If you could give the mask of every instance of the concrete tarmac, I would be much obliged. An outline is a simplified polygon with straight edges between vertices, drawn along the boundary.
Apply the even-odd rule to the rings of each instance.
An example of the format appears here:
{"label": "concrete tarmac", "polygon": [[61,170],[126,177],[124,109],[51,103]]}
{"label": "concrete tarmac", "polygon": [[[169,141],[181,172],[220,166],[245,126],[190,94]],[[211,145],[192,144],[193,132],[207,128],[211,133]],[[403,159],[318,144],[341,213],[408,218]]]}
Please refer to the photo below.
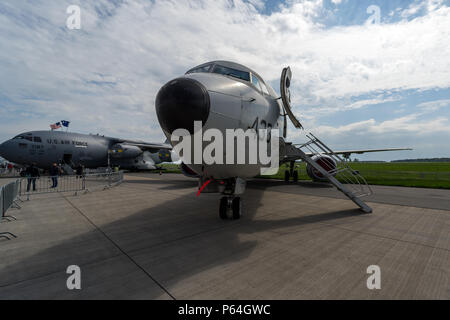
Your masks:
{"label": "concrete tarmac", "polygon": [[[75,196],[71,194],[36,195],[19,210],[11,209],[10,213],[19,220],[0,224],[0,230],[14,233],[19,238],[8,241],[0,239],[0,299],[7,299],[252,299],[450,299],[450,190],[375,187],[369,204],[375,211],[371,214],[362,214],[351,201],[343,198],[332,188],[325,184],[316,185],[304,182],[288,185],[280,181],[265,180],[251,181],[244,196],[244,217],[237,221],[223,221],[218,218],[219,194],[196,194],[197,181],[177,174],[128,174],[124,183],[111,189]],[[67,290],[68,265],[78,265],[81,269],[81,290]],[[377,264],[381,271],[381,290],[367,289],[367,267]]]}

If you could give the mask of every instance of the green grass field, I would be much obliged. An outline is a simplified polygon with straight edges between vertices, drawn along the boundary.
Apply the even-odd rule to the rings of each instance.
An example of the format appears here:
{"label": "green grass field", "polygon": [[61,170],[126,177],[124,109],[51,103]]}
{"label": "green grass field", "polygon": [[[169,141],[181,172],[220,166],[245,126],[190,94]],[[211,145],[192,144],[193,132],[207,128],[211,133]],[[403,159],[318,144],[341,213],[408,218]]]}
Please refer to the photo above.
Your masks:
{"label": "green grass field", "polygon": [[[349,164],[351,168],[358,171],[366,179],[369,184],[376,185],[404,186],[411,187],[417,187],[440,188],[450,189],[450,162],[410,162],[400,163],[396,162],[392,163],[375,163],[351,162]],[[296,163],[296,167],[299,172],[299,180],[311,180],[306,173],[306,167],[305,163]],[[283,164],[276,175],[270,176],[264,176],[261,178],[278,179],[284,179],[284,172],[289,167]],[[180,173],[178,165],[172,164],[164,164],[163,166],[168,172],[175,173]]]}

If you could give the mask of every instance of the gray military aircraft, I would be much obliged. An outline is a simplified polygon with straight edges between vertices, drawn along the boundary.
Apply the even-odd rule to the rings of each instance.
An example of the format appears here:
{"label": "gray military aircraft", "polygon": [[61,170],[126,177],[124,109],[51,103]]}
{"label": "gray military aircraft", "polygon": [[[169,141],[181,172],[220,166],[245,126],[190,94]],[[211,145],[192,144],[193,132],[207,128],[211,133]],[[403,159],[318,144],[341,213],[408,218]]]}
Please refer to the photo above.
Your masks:
{"label": "gray military aircraft", "polygon": [[[281,98],[255,71],[240,64],[227,61],[212,61],[200,65],[191,69],[184,75],[168,82],[158,92],[155,105],[158,119],[164,133],[173,146],[177,145],[172,136],[176,129],[185,129],[190,137],[194,136],[194,121],[201,121],[202,130],[217,129],[225,135],[227,129],[245,129],[271,128],[279,130],[279,157],[281,163],[291,163],[290,170],[285,171],[285,180],[298,180],[298,173],[294,169],[294,162],[299,159],[307,162],[307,174],[315,181],[329,180],[366,212],[371,212],[370,208],[362,202],[335,179],[337,163],[335,156],[339,154],[347,158],[353,153],[405,150],[407,148],[398,148],[370,150],[350,150],[333,152],[325,148],[320,152],[305,153],[291,143],[285,141],[287,134],[287,116],[297,129],[303,127],[293,114],[290,104],[290,86],[292,75],[289,67],[283,69],[280,81]],[[260,174],[261,164],[214,164],[186,162],[181,153],[181,169],[185,175],[199,178],[199,191],[222,193],[219,212],[222,219],[239,219],[242,212],[241,198],[237,196],[244,192],[246,184],[245,179],[254,177]],[[208,143],[203,141],[201,146],[204,151]],[[246,149],[244,154],[247,160],[250,151]],[[269,135],[266,142],[270,143]],[[232,154],[236,158],[236,151]],[[224,147],[224,158],[226,152]]]}
{"label": "gray military aircraft", "polygon": [[0,145],[0,155],[11,162],[23,165],[34,163],[40,168],[47,169],[54,163],[61,163],[72,167],[80,165],[90,168],[106,167],[110,165],[132,170],[149,170],[156,169],[156,164],[164,162],[171,162],[170,144],[164,143],[148,143],[141,141],[114,138],[97,135],[90,135],[59,131],[30,131],[16,136]]}

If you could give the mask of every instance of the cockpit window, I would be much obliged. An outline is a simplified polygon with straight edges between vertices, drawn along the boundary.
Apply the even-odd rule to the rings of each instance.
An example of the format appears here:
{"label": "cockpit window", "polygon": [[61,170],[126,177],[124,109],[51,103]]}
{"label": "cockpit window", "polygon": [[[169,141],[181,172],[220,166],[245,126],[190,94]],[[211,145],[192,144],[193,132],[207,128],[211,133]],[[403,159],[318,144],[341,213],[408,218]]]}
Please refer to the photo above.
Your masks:
{"label": "cockpit window", "polygon": [[265,84],[259,77],[254,74],[252,74],[252,83],[258,88],[256,89],[262,90],[263,93],[269,95],[269,92]]}
{"label": "cockpit window", "polygon": [[34,137],[34,142],[38,142],[41,143],[42,141],[40,137]]}
{"label": "cockpit window", "polygon": [[20,135],[17,136],[12,139],[24,139],[24,136]]}
{"label": "cockpit window", "polygon": [[32,139],[33,141],[32,136],[26,136],[23,138],[29,141],[32,141]]}
{"label": "cockpit window", "polygon": [[265,82],[260,82],[261,87],[263,92],[264,93],[268,95],[270,95],[270,94],[265,84],[263,83]]}
{"label": "cockpit window", "polygon": [[214,73],[230,76],[243,80],[248,81],[250,81],[250,73],[248,72],[235,69],[226,67],[219,65],[215,65],[213,70],[211,71]]}
{"label": "cockpit window", "polygon": [[202,67],[197,67],[192,69],[187,72],[186,73],[186,74],[197,73],[208,73],[210,71],[212,64],[207,64],[209,65],[200,66]]}
{"label": "cockpit window", "polygon": [[252,75],[252,82],[256,87],[259,90],[261,90],[259,78],[258,80],[258,77],[253,74]]}

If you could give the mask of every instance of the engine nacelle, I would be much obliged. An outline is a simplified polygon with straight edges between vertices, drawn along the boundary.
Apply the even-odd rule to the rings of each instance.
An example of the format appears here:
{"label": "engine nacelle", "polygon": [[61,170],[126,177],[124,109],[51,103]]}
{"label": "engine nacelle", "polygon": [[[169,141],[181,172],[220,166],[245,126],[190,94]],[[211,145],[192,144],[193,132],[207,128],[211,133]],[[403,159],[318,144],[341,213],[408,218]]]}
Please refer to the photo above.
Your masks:
{"label": "engine nacelle", "polygon": [[188,177],[194,178],[198,178],[201,176],[199,175],[191,169],[185,164],[182,162],[180,166],[180,168],[183,174]]}
{"label": "engine nacelle", "polygon": [[173,161],[171,156],[171,152],[170,150],[160,149],[158,153],[159,160],[162,162],[171,162]]}
{"label": "engine nacelle", "polygon": [[114,158],[118,159],[122,159],[135,158],[142,154],[144,152],[139,148],[140,147],[123,144],[116,144],[111,147],[111,156]]}
{"label": "engine nacelle", "polygon": [[[335,160],[329,156],[325,155],[318,155],[311,157],[311,159],[328,172],[333,171],[336,169],[337,165]],[[320,182],[329,181],[323,176],[324,175],[310,165],[308,164],[307,164],[306,169],[306,171],[308,175],[313,181],[318,181]],[[336,175],[336,172],[334,172],[330,173],[334,176]]]}

